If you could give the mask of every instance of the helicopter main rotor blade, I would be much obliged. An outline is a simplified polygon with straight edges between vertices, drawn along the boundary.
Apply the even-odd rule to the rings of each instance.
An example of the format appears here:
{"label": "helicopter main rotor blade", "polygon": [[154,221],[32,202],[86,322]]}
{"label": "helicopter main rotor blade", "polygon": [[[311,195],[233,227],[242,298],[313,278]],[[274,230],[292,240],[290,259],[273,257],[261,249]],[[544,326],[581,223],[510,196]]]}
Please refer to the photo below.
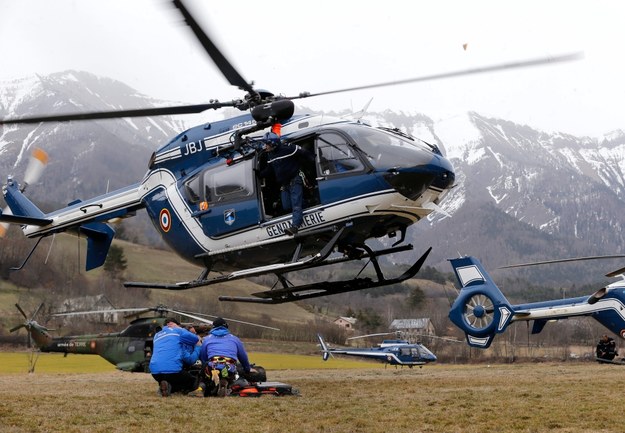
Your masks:
{"label": "helicopter main rotor blade", "polygon": [[289,97],[285,99],[299,99],[345,92],[393,86],[411,83],[429,81],[441,79],[480,74],[490,72],[537,66],[541,65],[579,60],[583,58],[583,53],[578,52],[576,53],[568,54],[557,56],[551,56],[527,60],[462,70],[407,79],[341,89],[315,93],[303,92],[297,96]]}
{"label": "helicopter main rotor blade", "polygon": [[219,69],[229,82],[231,84],[252,94],[257,94],[251,85],[244,79],[212,41],[195,20],[188,10],[184,5],[181,0],[173,0],[173,4],[180,12],[184,18],[186,23],[191,29],[208,54]]}
{"label": "helicopter main rotor blade", "polygon": [[175,310],[168,310],[172,313],[187,317],[205,323],[212,325],[213,323],[212,321],[205,318],[200,317],[193,314]]}
{"label": "helicopter main rotor blade", "polygon": [[31,320],[33,320],[37,315],[42,308],[43,308],[44,304],[42,301],[34,313],[33,314]]}
{"label": "helicopter main rotor blade", "polygon": [[591,256],[572,258],[551,260],[545,261],[533,262],[518,264],[508,265],[499,267],[499,269],[515,268],[522,267],[526,267],[538,265],[560,263],[578,261],[583,261],[603,259],[625,258],[625,255],[603,255],[599,256]]}
{"label": "helicopter main rotor blade", "polygon": [[9,330],[9,332],[14,332],[21,328],[26,328],[26,325],[25,324],[21,324],[19,325],[14,327]]}
{"label": "helicopter main rotor blade", "polygon": [[24,318],[28,320],[28,318],[24,311],[23,310],[20,306],[20,305],[16,303],[15,305]]}
{"label": "helicopter main rotor blade", "polygon": [[[278,328],[258,324],[225,317],[223,318],[230,322],[238,323],[253,326],[272,330],[279,331]],[[176,311],[172,310],[172,312],[185,315],[189,317],[199,319],[198,317],[192,317],[189,313],[180,311]],[[201,316],[213,317],[216,318],[220,316],[215,316],[202,313],[194,313]],[[212,320],[210,323],[212,324]]]}
{"label": "helicopter main rotor blade", "polygon": [[30,124],[44,122],[60,121],[110,119],[128,117],[143,117],[167,115],[188,114],[199,113],[211,109],[217,109],[225,107],[233,107],[237,105],[238,101],[230,101],[225,103],[217,102],[203,104],[137,109],[112,111],[77,113],[72,113],[56,115],[28,117],[8,119],[0,119],[0,125],[5,124]]}
{"label": "helicopter main rotor blade", "polygon": [[154,308],[125,308],[123,309],[116,309],[94,310],[77,311],[61,312],[52,314],[52,316],[72,316],[76,315],[99,314],[107,313],[128,312],[145,312],[154,311]]}
{"label": "helicopter main rotor blade", "polygon": [[437,339],[451,342],[458,343],[464,343],[464,341],[461,341],[457,339],[448,337],[442,337],[433,335],[425,334],[418,334],[414,334],[418,336],[434,339]]}
{"label": "helicopter main rotor blade", "polygon": [[352,337],[347,338],[347,340],[351,340],[365,338],[377,336],[382,336],[389,335],[393,334],[394,335],[398,334],[395,332],[387,332],[385,333],[377,333],[364,335]]}

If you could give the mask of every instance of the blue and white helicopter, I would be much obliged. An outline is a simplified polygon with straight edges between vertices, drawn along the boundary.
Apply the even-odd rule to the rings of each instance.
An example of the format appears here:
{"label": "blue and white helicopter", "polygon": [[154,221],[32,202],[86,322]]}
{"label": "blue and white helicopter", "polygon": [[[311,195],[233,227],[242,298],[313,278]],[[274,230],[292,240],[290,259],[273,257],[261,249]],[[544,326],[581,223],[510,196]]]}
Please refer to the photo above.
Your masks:
{"label": "blue and white helicopter", "polygon": [[[461,289],[449,312],[449,319],[465,333],[468,344],[473,347],[488,348],[497,334],[503,333],[510,324],[516,321],[533,321],[532,334],[540,333],[547,322],[581,316],[590,316],[614,333],[625,339],[625,283],[623,279],[625,268],[607,274],[608,277],[621,276],[621,280],[605,286],[588,296],[577,297],[514,305],[509,302],[487,273],[483,266],[476,258],[469,256],[450,260]],[[553,263],[561,261],[571,261],[575,259],[563,259],[543,263]],[[515,267],[524,265],[507,266]]]}
{"label": "blue and white helicopter", "polygon": [[[577,55],[545,58],[398,81],[311,94],[307,92],[292,97],[280,96],[255,88],[242,77],[201,28],[180,0],[172,0],[184,19],[230,84],[246,92],[244,99],[193,105],[2,119],[0,125],[196,113],[232,106],[248,113],[236,117],[197,126],[180,133],[151,155],[148,172],[139,183],[94,198],[70,203],[67,207],[45,214],[24,195],[17,181],[10,177],[3,187],[3,195],[10,211],[0,215],[0,223],[20,224],[26,237],[40,239],[63,232],[87,237],[86,269],[90,270],[103,265],[115,232],[109,221],[133,216],[137,211],[145,209],[164,241],[181,257],[203,268],[196,280],[175,283],[127,282],[125,286],[181,290],[265,274],[274,274],[280,286],[245,297],[222,296],[221,300],[267,303],[280,303],[397,283],[415,275],[428,255],[429,249],[401,276],[385,278],[377,259],[381,256],[412,249],[412,245],[404,243],[407,228],[440,208],[439,203],[454,185],[455,170],[436,145],[423,142],[394,129],[370,127],[363,122],[294,113],[294,100],[307,97],[565,61],[577,59]],[[305,193],[303,226],[294,238],[284,233],[293,215],[281,208],[278,187],[269,180],[262,183],[254,174],[267,164],[267,155],[263,150],[262,136],[270,129],[279,132],[285,145],[302,147],[316,155],[316,161],[302,167],[309,186]],[[375,269],[375,277],[331,282],[323,281],[295,287],[285,277],[290,272],[352,260],[368,260]],[[393,245],[375,250],[366,243],[370,238],[397,238]]]}
{"label": "blue and white helicopter", "polygon": [[423,345],[419,343],[411,343],[406,340],[402,339],[383,340],[377,347],[365,348],[330,348],[320,334],[316,334],[321,348],[323,361],[327,361],[333,354],[359,357],[377,360],[383,362],[387,365],[402,366],[407,366],[410,368],[417,366],[421,367],[426,364],[437,360],[436,356],[428,349]]}

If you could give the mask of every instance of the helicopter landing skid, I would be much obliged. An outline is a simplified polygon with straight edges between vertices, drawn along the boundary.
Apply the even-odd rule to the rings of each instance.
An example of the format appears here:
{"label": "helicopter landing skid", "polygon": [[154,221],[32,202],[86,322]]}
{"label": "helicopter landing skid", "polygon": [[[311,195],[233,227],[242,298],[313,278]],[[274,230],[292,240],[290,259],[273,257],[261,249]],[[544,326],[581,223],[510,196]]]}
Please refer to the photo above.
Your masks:
{"label": "helicopter landing skid", "polygon": [[[208,273],[206,269],[197,280],[173,283],[124,282],[125,287],[147,288],[171,290],[183,290],[256,276],[268,274],[275,274],[283,288],[269,290],[253,293],[251,297],[219,296],[220,301],[276,304],[353,291],[399,283],[414,276],[420,269],[431,250],[431,246],[402,276],[391,279],[386,279],[381,270],[377,258],[385,255],[413,249],[412,245],[408,244],[375,251],[365,245],[359,245],[365,251],[355,256],[348,255],[341,257],[328,258],[339,240],[344,228],[340,228],[329,242],[315,255],[302,259],[295,259],[291,262],[274,264],[237,271],[211,278],[206,278]],[[298,286],[290,286],[283,274],[299,270],[329,265],[365,258],[369,258],[376,272],[376,279],[366,278],[357,278],[339,281],[326,281]]]}

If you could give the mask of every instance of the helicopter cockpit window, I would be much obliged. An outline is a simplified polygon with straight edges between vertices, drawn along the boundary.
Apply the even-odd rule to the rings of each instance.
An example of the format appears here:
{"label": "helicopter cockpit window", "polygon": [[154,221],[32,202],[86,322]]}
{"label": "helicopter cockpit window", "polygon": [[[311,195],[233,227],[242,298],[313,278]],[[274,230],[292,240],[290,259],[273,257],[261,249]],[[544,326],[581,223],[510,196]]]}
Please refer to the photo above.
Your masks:
{"label": "helicopter cockpit window", "polygon": [[317,149],[321,175],[329,175],[345,173],[352,171],[363,170],[364,166],[355,154],[353,149],[340,134],[333,133],[323,133],[317,139]]}
{"label": "helicopter cockpit window", "polygon": [[362,128],[346,127],[345,130],[354,140],[358,146],[366,155],[370,163],[375,167],[379,169],[386,169],[390,167],[397,167],[413,165],[415,151],[417,153],[430,154],[431,150],[418,142],[393,134],[372,128]]}
{"label": "helicopter cockpit window", "polygon": [[234,165],[210,168],[190,180],[185,184],[185,188],[188,199],[193,203],[204,201],[211,203],[220,203],[247,198],[253,194],[253,177],[249,174],[253,172],[250,166],[251,162],[245,161]]}
{"label": "helicopter cockpit window", "polygon": [[195,203],[200,202],[200,190],[199,186],[200,182],[200,176],[196,176],[185,184],[185,190],[188,198],[190,202]]}
{"label": "helicopter cockpit window", "polygon": [[160,328],[161,327],[153,323],[145,323],[141,324],[132,324],[119,334],[126,337],[135,337],[142,338],[149,337],[153,336],[156,332],[158,332],[156,328]]}
{"label": "helicopter cockpit window", "polygon": [[401,355],[405,356],[414,355],[414,354],[410,348],[401,348],[400,353]]}

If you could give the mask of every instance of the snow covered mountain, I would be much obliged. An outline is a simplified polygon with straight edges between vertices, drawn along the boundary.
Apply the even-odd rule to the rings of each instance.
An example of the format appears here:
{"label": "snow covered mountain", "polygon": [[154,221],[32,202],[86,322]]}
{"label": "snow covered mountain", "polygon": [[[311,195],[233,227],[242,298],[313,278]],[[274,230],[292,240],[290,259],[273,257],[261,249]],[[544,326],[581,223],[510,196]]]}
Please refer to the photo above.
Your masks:
{"label": "snow covered mountain", "polygon": [[[90,196],[138,182],[146,172],[151,153],[183,129],[184,125],[167,117],[119,119],[82,122],[51,123],[35,125],[5,125],[0,131],[0,172],[3,178],[11,173],[19,179],[24,170],[31,150],[35,147],[43,147],[51,156],[45,175],[40,182],[44,184],[42,188],[33,188],[28,192],[37,200],[42,200],[58,204]],[[37,76],[0,84],[0,117],[4,117],[82,112],[156,106],[160,102],[140,94],[122,83],[83,72],[67,71],[43,77]]]}
{"label": "snow covered mountain", "polygon": [[[625,132],[618,130],[601,137],[577,137],[563,133],[548,133],[501,119],[488,118],[477,113],[468,113],[435,120],[423,114],[387,111],[380,113],[369,113],[363,120],[376,124],[397,127],[423,140],[437,144],[446,151],[456,169],[457,186],[441,204],[451,217],[437,214],[411,228],[409,234],[417,252],[434,247],[428,262],[445,271],[451,270],[445,259],[460,254],[476,255],[490,269],[505,264],[566,257],[621,253],[625,250],[624,216],[625,212]],[[32,147],[41,146],[52,155],[49,166],[39,186],[28,191],[35,200],[55,206],[138,182],[145,172],[151,152],[189,126],[171,117],[156,117],[4,127],[0,132],[0,175],[14,174],[20,177]],[[138,108],[168,104],[140,94],[122,83],[83,72],[67,71],[43,77],[38,76],[0,84],[0,117]],[[555,279],[560,271],[551,271]]]}
{"label": "snow covered mountain", "polygon": [[415,245],[434,246],[432,260],[443,267],[444,259],[462,254],[473,254],[492,267],[513,263],[569,257],[622,253],[625,246],[623,213],[625,209],[625,134],[621,129],[599,137],[577,137],[563,133],[551,134],[501,119],[488,118],[475,113],[434,121],[425,117],[387,112],[377,116],[374,122],[395,124],[416,136],[444,147],[457,172],[457,186],[441,205],[453,217],[449,218],[439,214],[430,217],[430,228],[416,225],[413,234]]}

